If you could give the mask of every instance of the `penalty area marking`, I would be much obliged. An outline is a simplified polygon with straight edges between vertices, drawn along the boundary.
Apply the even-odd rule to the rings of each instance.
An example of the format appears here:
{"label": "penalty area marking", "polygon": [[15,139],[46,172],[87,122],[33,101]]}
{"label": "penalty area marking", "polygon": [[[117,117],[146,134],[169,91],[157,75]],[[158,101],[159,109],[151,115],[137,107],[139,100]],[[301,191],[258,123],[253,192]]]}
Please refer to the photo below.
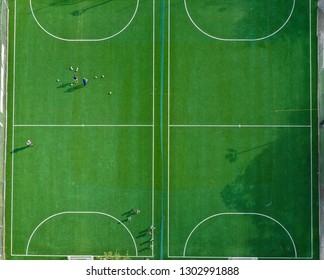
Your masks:
{"label": "penalty area marking", "polygon": [[62,41],[73,42],[96,42],[108,40],[114,37],[115,37],[121,33],[126,30],[131,23],[135,17],[137,13],[140,1],[141,0],[137,0],[136,8],[135,9],[134,13],[129,21],[124,28],[123,28],[114,34],[110,36],[102,38],[94,39],[68,39],[57,36],[51,33],[44,28],[37,19],[36,15],[35,15],[32,3],[32,0],[30,0],[30,9],[33,17],[38,26],[46,33],[50,36],[54,38]]}
{"label": "penalty area marking", "polygon": [[131,237],[134,244],[136,255],[137,257],[138,255],[138,249],[134,237],[130,231],[124,223],[115,217],[111,215],[101,212],[81,211],[68,211],[64,212],[60,212],[50,216],[42,221],[34,230],[30,236],[27,244],[26,251],[26,255],[28,255],[28,254],[30,243],[33,237],[36,232],[42,225],[48,221],[53,218],[61,215],[72,214],[76,214],[76,215],[80,214],[101,215],[106,216],[113,219],[123,226],[127,231]]}
{"label": "penalty area marking", "polygon": [[266,36],[258,38],[223,38],[214,36],[206,32],[198,26],[192,18],[188,9],[187,4],[187,0],[184,0],[184,4],[186,12],[189,18],[192,23],[200,32],[209,37],[216,40],[225,41],[243,41],[241,42],[248,41],[258,41],[262,40],[267,39],[273,36],[282,30],[286,25],[289,21],[294,11],[295,5],[295,1],[297,0],[293,0],[293,3],[291,11],[287,19],[280,28],[275,31],[272,33]]}
{"label": "penalty area marking", "polygon": [[237,212],[239,213],[232,212],[234,213],[221,213],[209,216],[196,225],[191,232],[188,237],[185,243],[183,254],[183,257],[186,257],[186,251],[188,243],[192,235],[197,228],[202,224],[208,220],[212,218],[224,215],[254,215],[263,217],[269,219],[273,221],[283,228],[289,237],[293,245],[295,258],[297,258],[297,250],[293,239],[288,230],[279,222],[275,219],[269,216],[263,214],[257,213],[243,213]]}

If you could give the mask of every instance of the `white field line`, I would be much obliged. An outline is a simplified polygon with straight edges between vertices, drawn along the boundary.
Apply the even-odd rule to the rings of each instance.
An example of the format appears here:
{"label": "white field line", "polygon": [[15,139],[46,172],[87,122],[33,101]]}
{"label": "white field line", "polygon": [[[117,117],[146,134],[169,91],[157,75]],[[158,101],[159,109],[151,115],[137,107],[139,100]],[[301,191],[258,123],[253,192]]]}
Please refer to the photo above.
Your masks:
{"label": "white field line", "polygon": [[136,254],[137,257],[138,255],[138,250],[135,239],[133,235],[128,228],[122,221],[115,217],[109,214],[101,212],[87,211],[65,211],[67,212],[62,212],[54,214],[48,217],[38,224],[30,236],[26,247],[26,255],[30,255],[28,253],[30,245],[30,243],[34,235],[41,226],[51,219],[62,215],[100,215],[105,216],[112,219],[116,221],[125,228],[131,237],[131,238],[133,242]]}
{"label": "white field line", "polygon": [[[68,254],[64,255],[60,254],[51,254],[53,255],[47,254],[28,254],[28,257],[67,257],[74,254]],[[127,257],[134,258],[138,258],[142,260],[147,257],[147,258],[154,257],[151,255],[142,255],[138,256],[134,255],[120,255],[120,257]],[[9,256],[18,257],[26,257],[26,254],[12,254]],[[94,255],[94,257],[101,257],[104,255]]]}
{"label": "white field line", "polygon": [[[154,189],[155,185],[154,172],[154,150],[155,140],[154,136],[155,118],[155,113],[154,109],[155,101],[154,97],[155,83],[155,19],[155,0],[153,0],[153,47],[152,54],[153,52],[152,75],[152,88],[153,98],[152,102],[153,118],[152,116],[153,121],[151,125],[149,124],[91,124],[51,124],[15,124],[14,120],[15,120],[15,85],[16,55],[16,36],[17,14],[17,4],[15,0],[14,5],[14,47],[13,58],[14,62],[13,67],[13,126],[12,147],[14,147],[14,141],[15,137],[14,128],[17,127],[151,127],[152,129],[152,225],[154,225]],[[26,256],[23,254],[13,254],[13,227],[14,209],[13,205],[14,191],[14,155],[12,158],[12,178],[11,189],[12,189],[11,206],[11,256]],[[100,41],[109,39],[113,37],[112,37],[101,39],[103,40],[75,40],[78,41]],[[31,256],[66,256],[64,255],[28,255]],[[152,255],[148,256],[130,256],[133,257],[154,257],[152,249]],[[132,19],[130,20],[132,21],[137,11],[139,3],[139,0],[138,0],[136,10]],[[113,35],[116,36],[127,28],[130,23],[124,28],[124,29],[117,34]],[[67,41],[75,41],[73,40],[64,40]]]}
{"label": "white field line", "polygon": [[310,64],[309,68],[310,74],[310,123],[311,127],[310,132],[310,170],[311,174],[310,183],[310,194],[311,204],[310,202],[311,208],[310,210],[311,214],[311,227],[310,231],[311,235],[310,237],[311,241],[311,256],[312,258],[314,253],[313,250],[314,243],[313,240],[313,150],[312,131],[313,126],[312,113],[313,109],[312,104],[312,78],[313,80],[312,73],[312,9],[311,0],[309,0],[309,46],[310,50],[309,57]]}
{"label": "white field line", "polygon": [[115,37],[121,33],[126,30],[131,23],[135,17],[137,13],[140,1],[141,0],[137,0],[137,2],[134,14],[124,28],[112,35],[104,38],[92,39],[68,39],[57,36],[53,34],[48,31],[41,25],[37,19],[36,15],[34,14],[34,10],[32,4],[32,0],[30,0],[30,9],[33,17],[38,26],[46,33],[50,36],[54,38],[62,41],[71,42],[98,42],[108,40],[114,37]]}
{"label": "white field line", "polygon": [[167,11],[168,15],[168,86],[167,93],[168,99],[168,131],[167,135],[168,139],[168,145],[167,150],[168,148],[167,169],[167,187],[168,189],[167,194],[168,200],[167,202],[168,207],[167,230],[167,244],[168,242],[167,250],[167,254],[169,257],[170,253],[170,122],[171,124],[170,115],[170,101],[171,95],[170,91],[171,87],[171,34],[171,7],[170,0],[168,0],[168,7]]}
{"label": "white field line", "polygon": [[[152,122],[153,126],[152,133],[152,208],[151,225],[154,226],[155,224],[154,216],[155,214],[155,207],[154,203],[155,195],[155,146],[155,0],[153,0],[153,9],[152,14],[153,12],[152,28],[153,44],[152,48],[153,52],[152,61],[152,96],[153,94],[152,103]],[[153,229],[152,233],[152,237],[154,240],[154,233],[155,231]],[[154,248],[153,246],[151,251],[153,256],[154,252]]]}
{"label": "white field line", "polygon": [[256,128],[309,128],[312,126],[310,125],[246,125],[236,124],[230,125],[232,124],[227,124],[221,125],[223,124],[215,125],[211,125],[205,124],[207,125],[200,124],[202,125],[170,125],[170,127],[191,127],[202,128],[206,127],[215,128]]}
{"label": "white field line", "polygon": [[321,67],[323,70],[324,66],[324,37],[321,33],[322,37],[321,35],[322,43],[322,53],[321,51],[322,59],[322,67]]}
{"label": "white field line", "polygon": [[243,42],[249,42],[258,41],[262,40],[267,39],[275,35],[283,29],[289,21],[294,11],[295,5],[295,0],[293,0],[293,3],[291,11],[287,19],[281,27],[274,32],[266,36],[258,38],[247,38],[243,39],[237,38],[227,38],[229,39],[218,37],[211,35],[200,28],[194,21],[190,15],[190,13],[187,6],[187,2],[188,1],[184,0],[184,4],[186,12],[188,16],[188,17],[192,23],[200,32],[209,37],[213,39],[222,41]]}
{"label": "white field line", "polygon": [[16,124],[15,127],[152,127],[155,125],[136,124]]}
{"label": "white field line", "polygon": [[221,213],[212,215],[204,219],[195,226],[188,236],[187,240],[186,240],[183,252],[183,256],[186,256],[186,251],[188,243],[192,235],[197,228],[202,224],[208,220],[213,218],[221,216],[236,215],[244,215],[259,216],[270,220],[278,224],[286,233],[289,237],[291,241],[294,251],[295,258],[298,258],[296,246],[294,241],[291,235],[287,229],[277,220],[267,215],[266,215],[259,213],[254,213],[234,212],[227,212],[225,213]]}
{"label": "white field line", "polygon": [[[170,56],[170,36],[168,42],[169,57],[168,68],[168,136],[168,258],[195,258],[199,259],[210,258],[224,258],[222,257],[214,257],[208,256],[204,257],[194,256],[187,257],[181,256],[171,256],[169,253],[170,236],[169,233],[170,226],[169,222],[170,218],[170,208],[169,204],[170,198],[170,127],[203,127],[211,127],[245,128],[249,127],[270,128],[313,128],[312,113],[315,109],[312,108],[312,64],[311,60],[312,56],[312,49],[311,51],[312,43],[311,36],[312,32],[311,23],[312,20],[311,15],[311,0],[309,0],[309,23],[310,35],[309,34],[310,45],[310,109],[304,109],[310,111],[310,125],[240,125],[242,124],[234,125],[190,125],[170,124]],[[294,0],[292,9],[290,14],[288,18],[282,27],[275,32],[266,37],[255,39],[225,39],[214,37],[208,34],[203,31],[194,23],[189,14],[186,3],[186,0],[184,0],[185,7],[189,18],[196,28],[200,31],[207,36],[217,40],[230,41],[256,41],[266,39],[274,35],[280,31],[287,24],[291,17],[293,13],[295,6],[295,0]],[[311,255],[310,259],[313,258],[313,189],[313,162],[312,164],[313,159],[312,154],[313,149],[312,140],[312,129],[310,129],[310,144],[311,162],[310,160],[311,168],[311,227]],[[169,25],[168,29],[170,35],[171,23],[170,16],[171,12],[170,5],[170,0],[168,8],[169,12]],[[271,257],[261,257],[267,259],[274,259]],[[306,259],[309,257],[301,257],[301,259]],[[324,64],[324,54],[323,56],[323,66]],[[277,258],[280,259],[286,259],[284,258]]]}
{"label": "white field line", "polygon": [[[14,2],[14,36],[13,57],[13,104],[12,121],[13,125],[12,130],[12,147],[14,147],[15,132],[14,128],[15,118],[15,93],[16,87],[15,83],[16,75],[16,35],[17,15],[17,4],[16,0]],[[11,170],[12,168],[11,183],[11,218],[10,233],[11,231],[10,238],[10,247],[11,255],[13,252],[13,227],[14,207],[13,208],[14,200],[14,155],[12,158],[12,163]]]}
{"label": "white field line", "polygon": [[[200,260],[209,259],[219,259],[223,260],[224,259],[235,258],[237,257],[229,256],[182,256],[172,255],[168,257],[170,258],[183,259],[202,259]],[[291,257],[270,257],[258,256],[260,257],[255,256],[255,258],[259,259],[278,260],[291,260]],[[299,256],[299,257],[293,259],[296,260],[310,260],[313,258],[307,257],[303,257]],[[252,258],[243,258],[242,256],[242,259],[246,259],[248,260]]]}

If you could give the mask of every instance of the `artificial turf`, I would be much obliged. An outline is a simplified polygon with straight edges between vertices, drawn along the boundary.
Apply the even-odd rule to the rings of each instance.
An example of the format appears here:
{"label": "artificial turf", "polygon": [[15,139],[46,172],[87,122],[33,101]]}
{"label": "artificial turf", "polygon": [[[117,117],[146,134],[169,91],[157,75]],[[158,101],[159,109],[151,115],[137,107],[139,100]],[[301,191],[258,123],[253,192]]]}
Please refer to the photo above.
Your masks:
{"label": "artificial turf", "polygon": [[[315,1],[224,1],[162,0],[84,1],[25,0],[10,2],[10,47],[9,108],[7,160],[6,258],[64,258],[68,255],[102,255],[109,250],[134,259],[227,258],[236,257],[282,259],[318,259],[317,151],[316,34]],[[153,224],[156,228],[152,235],[147,233],[147,228]],[[24,147],[27,139],[33,140],[34,147]],[[138,215],[129,214],[132,208],[141,209]],[[74,73],[79,76],[79,84],[73,84]],[[89,79],[86,87],[80,83],[83,77]]]}

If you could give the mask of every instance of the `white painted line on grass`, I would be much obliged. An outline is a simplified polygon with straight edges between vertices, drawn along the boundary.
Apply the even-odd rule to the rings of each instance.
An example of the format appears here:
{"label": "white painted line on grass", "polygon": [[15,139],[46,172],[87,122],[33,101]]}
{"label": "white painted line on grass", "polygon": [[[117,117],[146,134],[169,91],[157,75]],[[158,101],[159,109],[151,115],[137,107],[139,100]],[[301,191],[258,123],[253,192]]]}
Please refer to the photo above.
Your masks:
{"label": "white painted line on grass", "polygon": [[[225,41],[240,42],[238,41],[245,42],[249,42],[258,41],[262,40],[267,39],[273,36],[279,32],[286,26],[292,15],[294,11],[295,5],[295,0],[293,0],[292,8],[289,15],[287,19],[281,27],[274,32],[266,36],[258,38],[223,38],[214,36],[206,32],[199,27],[192,18],[188,9],[187,4],[187,0],[184,0],[184,4],[186,12],[189,18],[192,23],[200,32],[209,37],[216,40]],[[215,23],[218,24],[222,24],[220,23]]]}
{"label": "white painted line on grass", "polygon": [[188,127],[205,128],[203,127],[209,128],[207,127],[214,128],[257,128],[309,128],[312,126],[310,125],[248,125],[236,124],[230,125],[232,124],[224,125],[211,125],[205,124],[207,125],[200,124],[202,125],[170,125],[170,127],[180,127],[184,128]]}
{"label": "white painted line on grass", "polygon": [[98,215],[107,216],[105,217],[111,218],[116,221],[125,228],[131,237],[132,241],[133,241],[136,254],[137,257],[138,255],[138,250],[134,236],[132,234],[128,228],[122,221],[115,217],[109,214],[101,212],[87,211],[65,211],[67,212],[62,212],[54,214],[48,217],[38,224],[30,236],[26,247],[26,255],[30,255],[28,253],[29,251],[30,243],[34,235],[41,226],[52,218],[63,215],[85,215],[83,214],[90,215]]}
{"label": "white painted line on grass", "polygon": [[76,125],[70,124],[63,125],[65,124],[56,124],[58,125],[52,124],[16,124],[15,127],[153,127],[153,125],[145,125],[137,124],[139,125],[133,124],[135,125],[129,124],[97,124],[99,125],[93,124],[74,124]]}
{"label": "white painted line on grass", "polygon": [[291,235],[287,229],[278,221],[270,216],[259,213],[253,213],[235,212],[224,212],[226,213],[221,213],[209,216],[196,225],[190,233],[185,243],[183,254],[183,256],[186,256],[186,251],[188,243],[192,235],[197,228],[202,224],[208,220],[213,218],[221,216],[234,215],[251,215],[260,216],[271,220],[279,225],[287,234],[288,235],[291,242],[294,250],[294,255],[296,259],[297,257],[297,251],[295,243]]}
{"label": "white painted line on grass", "polygon": [[95,42],[104,41],[112,38],[115,37],[121,33],[126,30],[131,23],[135,17],[137,13],[140,1],[141,0],[137,0],[137,2],[134,14],[124,28],[112,35],[104,38],[92,39],[68,39],[57,36],[51,33],[44,28],[37,19],[36,14],[35,16],[34,10],[32,4],[32,0],[30,0],[30,9],[33,17],[38,26],[46,33],[50,36],[54,38],[62,41],[71,42]]}

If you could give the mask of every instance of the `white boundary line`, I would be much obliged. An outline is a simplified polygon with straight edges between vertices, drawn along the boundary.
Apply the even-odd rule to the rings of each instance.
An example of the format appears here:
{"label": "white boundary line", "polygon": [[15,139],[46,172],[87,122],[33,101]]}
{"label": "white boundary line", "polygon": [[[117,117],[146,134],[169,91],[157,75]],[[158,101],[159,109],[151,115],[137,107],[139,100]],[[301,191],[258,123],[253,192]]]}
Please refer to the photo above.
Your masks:
{"label": "white boundary line", "polygon": [[[237,258],[249,260],[252,258],[244,257],[237,257],[229,256],[227,257],[221,256],[181,256],[171,255],[173,256],[169,256],[169,258],[180,259],[191,259],[189,260],[196,259],[204,260],[209,259],[222,259]],[[292,260],[292,258],[290,257],[275,257],[277,258],[271,257],[267,257],[261,256],[259,257],[253,257],[253,258],[265,260]],[[309,257],[296,257],[298,258],[294,258],[293,260],[313,260]]]}
{"label": "white boundary line", "polygon": [[[9,93],[8,88],[9,74],[7,74],[6,81],[6,87],[7,91],[6,96],[5,125],[4,129],[5,131],[5,135],[4,140],[7,146],[8,140],[8,98]],[[9,6],[8,2],[6,2],[7,10],[7,31],[7,44],[6,48],[9,53],[9,49],[10,31],[11,27],[9,26],[10,20],[10,13]],[[7,183],[7,176],[5,173],[4,178],[4,184],[3,199],[4,205],[6,205]],[[3,226],[5,230],[7,226],[7,222],[6,220],[7,212],[6,207],[4,207],[4,217],[3,222],[4,220]],[[5,148],[4,161],[5,167],[7,164],[7,152]],[[5,248],[6,240],[7,239],[5,233],[3,239],[4,244],[4,248]],[[6,59],[7,65],[7,71],[8,69],[9,61],[8,54]],[[6,254],[6,249],[3,249],[2,251],[4,258]]]}
{"label": "white boundary line", "polygon": [[309,57],[310,65],[309,69],[310,73],[310,128],[311,126],[310,133],[310,171],[311,175],[310,180],[310,188],[311,210],[310,208],[311,216],[311,226],[310,231],[311,237],[310,235],[311,245],[311,256],[313,259],[314,253],[314,249],[313,248],[314,244],[313,237],[313,149],[312,132],[313,128],[312,111],[313,111],[312,102],[313,98],[312,97],[312,78],[313,80],[312,73],[312,13],[311,0],[309,0],[309,47],[310,55]]}
{"label": "white boundary line", "polygon": [[101,215],[106,216],[113,219],[123,226],[128,232],[131,237],[134,244],[136,255],[137,257],[138,255],[138,249],[134,237],[126,225],[120,220],[113,216],[106,213],[101,212],[85,211],[65,211],[67,212],[62,212],[54,214],[48,217],[38,224],[30,236],[26,247],[26,256],[30,255],[28,253],[30,245],[30,243],[34,235],[39,228],[45,223],[51,219],[58,216],[63,215],[73,214],[76,215],[80,214]]}
{"label": "white boundary line", "polygon": [[[299,257],[302,259],[313,259],[314,253],[313,228],[313,165],[312,161],[313,161],[312,153],[313,149],[312,138],[312,130],[313,126],[312,117],[312,60],[312,40],[312,28],[311,26],[312,22],[311,12],[312,14],[311,0],[309,0],[309,27],[310,33],[309,37],[310,45],[310,58],[309,56],[310,64],[310,125],[239,125],[176,125],[178,124],[171,125],[170,114],[170,101],[171,95],[170,88],[171,70],[170,66],[171,62],[170,56],[171,44],[170,34],[171,26],[171,9],[170,0],[169,0],[168,11],[169,15],[168,20],[168,30],[169,34],[168,43],[168,58],[169,56],[168,65],[168,172],[167,176],[168,184],[168,258],[186,258],[188,257],[180,256],[171,256],[170,253],[170,222],[169,224],[170,218],[170,127],[240,127],[258,127],[281,128],[310,128],[310,143],[311,169],[310,173],[311,179],[310,193],[311,199],[311,215],[310,219],[311,227],[311,257]],[[289,17],[283,26],[276,32],[266,37],[255,40],[256,39],[246,40],[227,39],[217,38],[209,35],[205,33],[201,30],[193,23],[200,31],[211,38],[220,40],[225,41],[256,41],[266,39],[274,35],[278,32],[287,24],[291,17],[293,13],[295,6],[295,0],[294,1],[293,8]],[[189,258],[205,259],[208,258],[223,258],[221,257],[215,257],[208,256],[204,257],[194,256],[190,256]],[[274,258],[268,257],[261,257],[264,259],[272,259]],[[186,7],[186,0],[184,0],[185,5]],[[277,258],[280,259],[285,259],[283,258]],[[188,13],[189,18],[191,19],[189,15]]]}
{"label": "white boundary line", "polygon": [[[15,98],[16,82],[15,84],[16,78],[16,40],[17,10],[17,4],[16,0],[14,2],[14,37],[13,58],[13,106],[12,104],[13,109],[12,116],[12,147],[14,147],[15,133],[14,129],[15,117]],[[10,242],[10,246],[11,256],[13,253],[13,225],[14,209],[13,204],[14,206],[14,157],[12,157],[12,163],[11,170],[12,168],[11,181],[11,225],[10,233],[11,231]]]}
{"label": "white boundary line", "polygon": [[[153,48],[152,67],[152,96],[153,94],[152,103],[152,125],[153,123],[152,130],[152,210],[151,225],[154,226],[155,224],[154,216],[155,214],[155,208],[154,204],[155,194],[155,0],[153,0],[153,12],[152,10],[153,17],[152,22],[153,43],[152,50]],[[154,245],[151,250],[152,256],[153,258],[154,256]],[[152,233],[152,237],[154,240],[154,230]]]}
{"label": "white boundary line", "polygon": [[220,127],[223,128],[309,128],[312,126],[310,125],[244,125],[238,124],[234,125],[235,124],[231,125],[170,125],[170,127],[179,127],[204,128],[209,128],[207,127],[214,128]]}
{"label": "white boundary line", "polygon": [[[270,216],[259,213],[249,213],[235,212],[231,213],[227,212],[225,213],[221,213],[212,215],[206,218],[197,224],[190,233],[185,243],[183,254],[183,256],[186,256],[186,251],[187,245],[192,235],[197,228],[206,221],[212,218],[213,218],[224,215],[254,215],[263,217],[271,220],[278,224],[278,225],[282,227],[289,237],[292,243],[294,251],[295,257],[296,258],[298,257],[296,248],[295,243],[291,235],[287,229],[278,221]],[[231,256],[227,256],[226,258],[230,257]]]}
{"label": "white boundary line", "polygon": [[191,17],[190,14],[189,9],[188,11],[186,0],[184,0],[184,4],[186,12],[189,18],[192,23],[200,32],[209,37],[216,40],[227,41],[232,41],[239,42],[237,41],[245,42],[258,41],[262,40],[267,39],[273,36],[279,32],[283,29],[290,19],[294,11],[295,4],[295,0],[292,0],[293,2],[292,8],[290,14],[287,19],[281,27],[274,32],[266,36],[258,38],[250,38],[242,39],[236,38],[238,39],[232,38],[227,38],[229,39],[213,36],[206,32],[201,29],[194,21]]}
{"label": "white boundary line", "polygon": [[[52,257],[50,258],[59,257],[66,257],[69,255],[61,255],[57,254],[49,255],[43,254],[45,255],[39,254],[28,254],[28,257]],[[120,257],[124,257],[139,258],[142,260],[144,258],[149,258],[153,256],[151,255],[141,255],[135,256],[137,255],[120,255]],[[10,256],[19,257],[26,257],[26,254],[13,254]],[[102,255],[92,255],[95,257],[102,257]]]}
{"label": "white boundary line", "polygon": [[125,27],[116,33],[110,36],[104,38],[92,39],[68,39],[57,36],[49,32],[40,24],[35,15],[34,12],[32,4],[32,0],[30,0],[30,9],[33,17],[38,26],[46,33],[50,36],[56,39],[69,42],[95,42],[104,41],[112,38],[115,37],[121,33],[126,29],[127,29],[135,17],[137,13],[140,1],[141,0],[137,0],[135,11],[129,22],[127,23]]}
{"label": "white boundary line", "polygon": [[170,245],[169,247],[170,241],[170,122],[171,124],[170,116],[170,112],[171,80],[171,4],[171,0],[168,0],[168,7],[167,11],[168,15],[168,86],[168,90],[167,88],[168,94],[168,131],[167,135],[168,139],[168,146],[167,151],[168,149],[167,164],[167,180],[168,196],[167,194],[168,199],[167,203],[168,207],[167,232],[167,243],[168,241],[167,252],[168,256],[170,256]]}
{"label": "white boundary line", "polygon": [[[130,125],[122,124],[111,124],[91,125],[81,124],[75,125],[71,124],[63,125],[30,124],[15,124],[15,96],[16,64],[16,37],[17,15],[17,4],[16,0],[14,0],[14,36],[13,59],[13,109],[12,134],[12,147],[14,147],[15,135],[14,131],[16,127],[151,127],[152,129],[152,225],[154,225],[155,206],[154,202],[155,194],[155,184],[154,163],[155,157],[154,153],[155,147],[155,135],[154,131],[155,125],[155,108],[154,110],[155,102],[155,35],[155,0],[153,0],[153,6],[152,13],[153,18],[152,23],[153,40],[152,49],[152,54],[153,59],[152,64],[152,91],[153,95],[152,100],[152,118],[153,122],[151,125],[139,124]],[[26,256],[25,254],[13,254],[13,236],[14,198],[14,156],[12,156],[11,193],[11,226],[10,230],[11,234],[10,247],[10,256]],[[62,257],[62,255],[28,255],[28,256],[49,257],[53,257],[58,256]],[[153,251],[154,249],[152,248],[152,255],[130,256],[131,257],[154,257]],[[136,10],[137,12],[138,4]]]}
{"label": "white boundary line", "polygon": [[143,125],[139,124],[139,125],[134,124],[136,125],[128,124],[130,125],[124,124],[97,124],[99,125],[93,124],[65,124],[67,125],[61,124],[54,125],[40,124],[16,124],[18,125],[14,125],[14,127],[152,127],[155,125]]}

